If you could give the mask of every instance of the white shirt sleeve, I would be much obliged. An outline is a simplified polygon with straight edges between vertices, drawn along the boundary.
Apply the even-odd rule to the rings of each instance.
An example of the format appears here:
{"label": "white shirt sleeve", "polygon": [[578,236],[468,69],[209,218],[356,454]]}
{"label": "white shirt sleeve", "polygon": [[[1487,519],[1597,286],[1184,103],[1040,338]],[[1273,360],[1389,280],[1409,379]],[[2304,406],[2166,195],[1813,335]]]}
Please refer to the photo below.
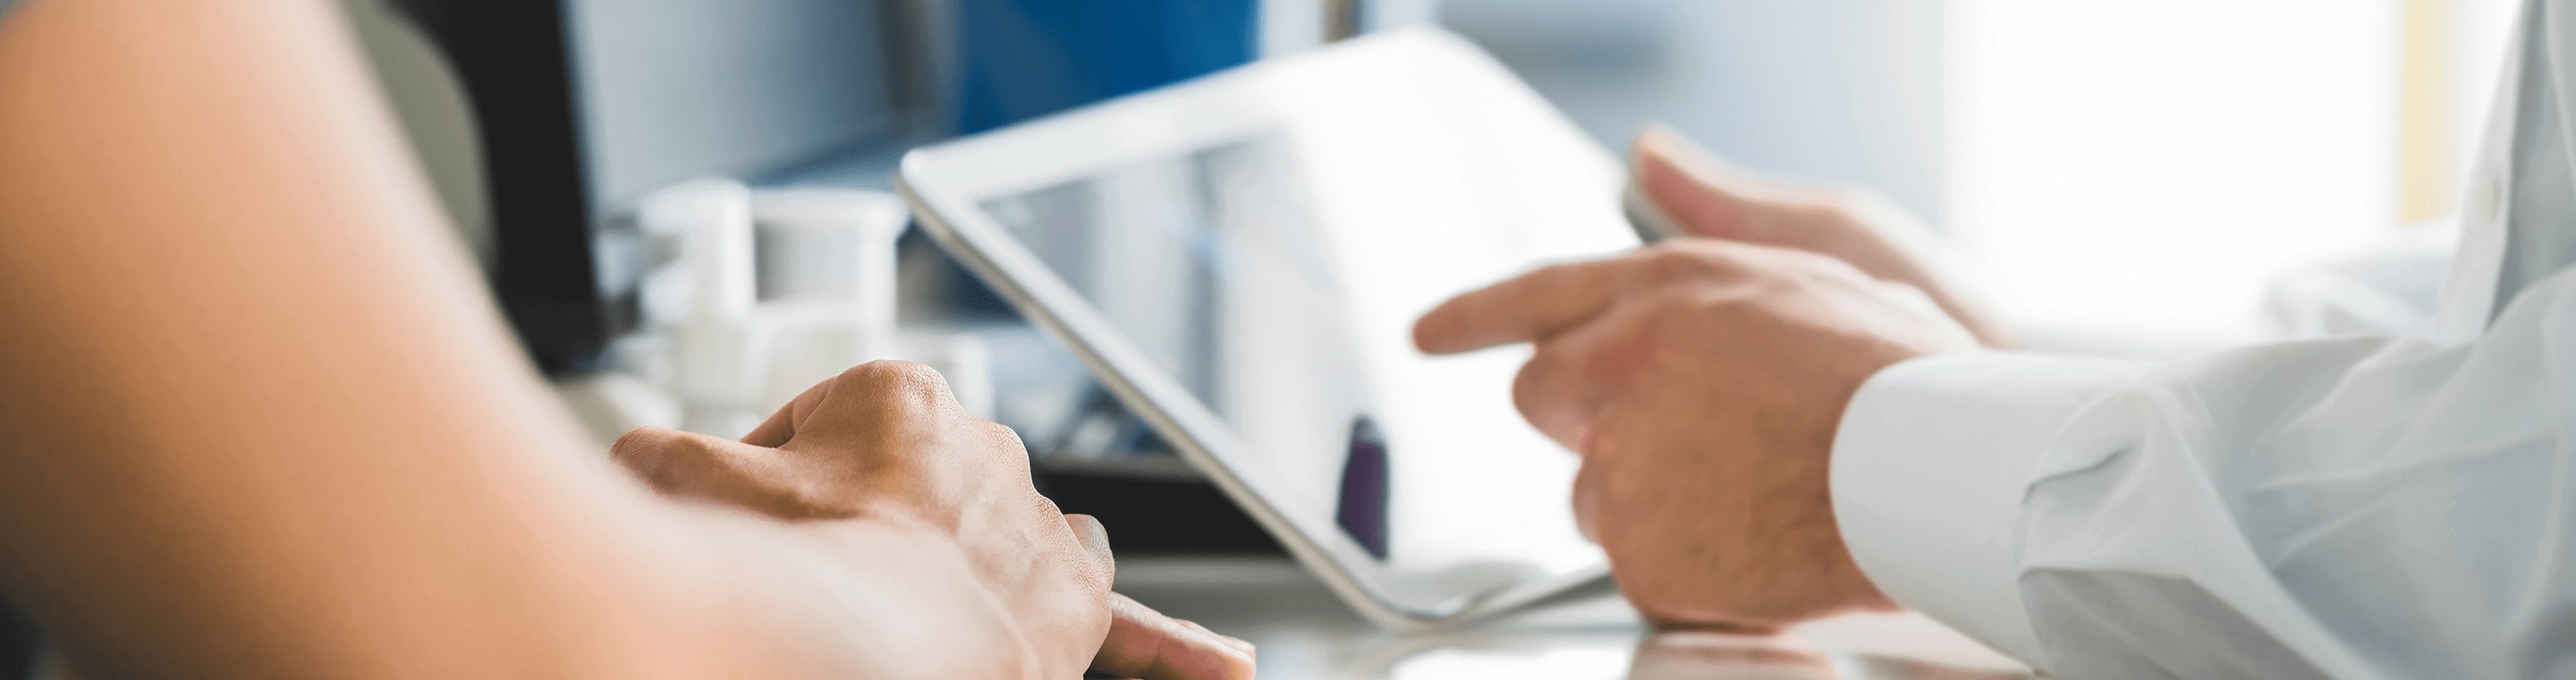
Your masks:
{"label": "white shirt sleeve", "polygon": [[2473,344],[2442,345],[2388,338],[2349,338],[2258,346],[2164,367],[2001,353],[1933,357],[1900,364],[1869,380],[1848,408],[1835,444],[1831,483],[1837,520],[1860,566],[1888,595],[2052,673],[2083,678],[2167,677],[2514,678],[2576,675],[2576,431],[2576,270],[2530,286]]}
{"label": "white shirt sleeve", "polygon": [[2026,617],[2016,579],[2019,502],[2038,458],[2075,410],[2109,388],[2144,373],[2140,365],[2120,362],[1987,352],[1927,357],[1890,367],[1873,377],[1850,403],[1836,438],[1830,485],[1838,522],[1862,569],[1887,594],[2015,657],[2035,659],[2039,647]]}

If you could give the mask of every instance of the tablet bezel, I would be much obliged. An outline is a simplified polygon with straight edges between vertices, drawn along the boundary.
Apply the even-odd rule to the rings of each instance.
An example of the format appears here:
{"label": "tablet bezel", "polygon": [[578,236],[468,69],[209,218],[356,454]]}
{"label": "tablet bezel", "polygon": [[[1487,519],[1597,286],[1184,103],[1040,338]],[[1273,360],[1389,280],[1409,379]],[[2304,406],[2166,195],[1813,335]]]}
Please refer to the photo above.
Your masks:
{"label": "tablet bezel", "polygon": [[1372,59],[1467,59],[1471,67],[1502,71],[1489,57],[1454,36],[1424,28],[1375,35],[1337,48],[1278,59],[972,137],[911,151],[902,160],[895,182],[928,234],[1026,317],[1070,349],[1117,398],[1151,426],[1339,596],[1372,621],[1389,627],[1416,628],[1459,622],[1503,611],[1607,576],[1606,561],[1480,593],[1398,593],[1397,576],[1329,521],[1300,520],[1276,507],[1256,482],[1238,474],[1217,452],[1246,449],[1223,419],[1134,347],[1116,327],[980,207],[983,200],[1084,179],[1121,166],[1180,157],[1288,128],[1280,101],[1316,84],[1294,76],[1297,69],[1328,71]]}

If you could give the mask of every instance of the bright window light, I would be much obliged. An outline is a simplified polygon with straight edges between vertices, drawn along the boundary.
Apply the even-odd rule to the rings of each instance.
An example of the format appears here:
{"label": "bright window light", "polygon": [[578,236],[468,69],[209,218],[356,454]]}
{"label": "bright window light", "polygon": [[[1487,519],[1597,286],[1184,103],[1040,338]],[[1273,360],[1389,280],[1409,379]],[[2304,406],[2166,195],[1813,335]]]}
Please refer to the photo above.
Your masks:
{"label": "bright window light", "polygon": [[[2285,270],[2384,243],[2401,226],[2401,192],[2400,157],[2403,123],[2400,102],[2406,96],[2441,96],[2453,109],[2423,120],[2439,155],[2476,145],[2463,142],[2489,95],[2501,34],[2498,3],[2485,0],[2202,0],[2049,2],[1952,0],[1946,22],[1945,226],[1982,263],[2012,315],[2037,326],[2163,336],[2158,341],[2243,338],[2261,329],[2260,303],[2267,281]],[[2462,73],[2464,85],[2430,93],[2400,74],[2427,50],[2443,50],[2438,66]],[[2410,212],[2444,208],[2422,197],[2408,193]],[[2430,43],[2405,32],[2410,25],[2443,32]],[[2446,19],[2439,27],[2411,23],[2430,13]]]}

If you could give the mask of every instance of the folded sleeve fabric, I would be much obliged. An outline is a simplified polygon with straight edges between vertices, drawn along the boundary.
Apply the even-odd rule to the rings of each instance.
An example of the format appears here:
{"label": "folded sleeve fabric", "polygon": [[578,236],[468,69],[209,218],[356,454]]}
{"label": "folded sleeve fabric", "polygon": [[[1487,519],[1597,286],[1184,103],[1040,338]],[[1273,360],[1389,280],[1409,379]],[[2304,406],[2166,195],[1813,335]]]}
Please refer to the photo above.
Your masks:
{"label": "folded sleeve fabric", "polygon": [[1875,375],[1850,404],[1837,436],[1831,483],[1836,514],[1862,568],[1882,589],[1908,605],[1946,621],[2004,652],[2029,659],[2039,650],[2023,609],[2016,579],[2019,503],[2033,467],[2066,420],[2095,396],[2144,372],[2143,364],[2003,353],[1973,353],[1929,357],[1901,364]]}
{"label": "folded sleeve fabric", "polygon": [[1924,358],[1874,376],[1850,405],[1835,443],[1832,477],[1836,517],[1862,569],[1890,596],[2048,671],[2069,677],[2460,678],[2566,677],[2576,669],[2576,521],[2576,272],[2564,272],[2523,291],[2481,339],[2461,345],[2388,338],[2346,338],[2256,346],[2166,367],[1997,353]]}

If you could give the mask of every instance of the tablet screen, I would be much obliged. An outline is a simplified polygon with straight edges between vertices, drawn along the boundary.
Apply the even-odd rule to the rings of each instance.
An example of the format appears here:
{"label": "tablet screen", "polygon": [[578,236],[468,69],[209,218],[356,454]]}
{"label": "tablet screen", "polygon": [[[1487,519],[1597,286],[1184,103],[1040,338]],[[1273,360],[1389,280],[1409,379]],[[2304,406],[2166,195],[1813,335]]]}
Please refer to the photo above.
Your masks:
{"label": "tablet screen", "polygon": [[1480,210],[1459,210],[1444,225],[1412,222],[1376,207],[1438,205],[1438,194],[1314,172],[1309,148],[1285,130],[1214,144],[1181,155],[1116,166],[1073,180],[983,200],[979,206],[1119,330],[1125,340],[1230,427],[1243,446],[1217,455],[1304,527],[1330,526],[1397,571],[1506,583],[1598,563],[1598,555],[1574,531],[1566,504],[1576,460],[1524,424],[1509,403],[1509,380],[1526,350],[1509,348],[1454,358],[1425,358],[1409,346],[1410,320],[1445,296],[1528,264],[1507,251],[1531,244],[1510,220],[1482,220]]}
{"label": "tablet screen", "polygon": [[1152,362],[1228,423],[1261,459],[1234,462],[1258,468],[1272,488],[1288,492],[1304,512],[1330,510],[1338,527],[1377,558],[1389,556],[1389,461],[1371,415],[1371,392],[1358,360],[1344,292],[1311,219],[1301,213],[1297,177],[1284,171],[1281,145],[1256,139],[1214,147],[1180,158],[1117,168],[1097,176],[985,202],[982,207],[1087,300]]}

